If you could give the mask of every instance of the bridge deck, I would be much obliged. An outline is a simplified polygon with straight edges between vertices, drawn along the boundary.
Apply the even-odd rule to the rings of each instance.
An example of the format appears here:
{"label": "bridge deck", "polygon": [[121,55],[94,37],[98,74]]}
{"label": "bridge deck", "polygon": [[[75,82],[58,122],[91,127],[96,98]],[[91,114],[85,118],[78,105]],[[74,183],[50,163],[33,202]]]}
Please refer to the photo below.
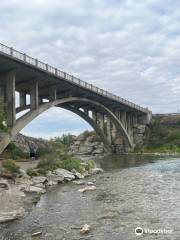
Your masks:
{"label": "bridge deck", "polygon": [[[68,92],[76,93],[87,96],[90,98],[95,99],[102,103],[106,103],[106,105],[112,106],[121,109],[125,108],[125,109],[130,111],[137,112],[137,114],[147,114],[151,112],[146,108],[144,108],[127,100],[95,86],[79,79],[60,70],[29,56],[2,44],[0,44],[0,73],[2,73],[11,70],[11,69],[16,71],[16,91],[23,91],[28,93],[29,86],[34,78],[39,81],[39,92],[42,97],[45,98],[49,95],[49,90],[51,86],[56,86],[58,95]],[[3,84],[3,79],[1,79],[0,83]]]}

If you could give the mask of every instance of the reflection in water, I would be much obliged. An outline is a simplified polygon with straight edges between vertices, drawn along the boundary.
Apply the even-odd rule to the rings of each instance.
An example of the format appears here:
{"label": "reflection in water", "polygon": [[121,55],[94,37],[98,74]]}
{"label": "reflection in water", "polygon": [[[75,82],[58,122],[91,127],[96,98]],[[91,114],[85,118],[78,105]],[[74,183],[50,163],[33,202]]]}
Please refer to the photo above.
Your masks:
{"label": "reflection in water", "polygon": [[[12,240],[31,239],[31,232],[42,231],[42,235],[36,239],[59,240],[78,240],[82,239],[101,240],[118,240],[122,239],[125,240],[138,239],[134,231],[136,227],[141,227],[147,229],[164,229],[171,230],[173,233],[163,234],[143,234],[143,239],[179,239],[180,233],[179,225],[180,211],[180,163],[179,159],[160,159],[156,157],[135,155],[124,155],[120,156],[109,156],[103,159],[97,160],[97,164],[103,167],[106,171],[104,174],[95,176],[97,191],[81,194],[77,191],[80,187],[72,183],[51,188],[48,193],[43,196],[37,206],[25,218],[8,224],[4,224],[0,226],[1,233],[1,239]],[[92,227],[89,235],[83,237],[79,235],[79,228],[84,224],[88,224]],[[91,177],[88,181],[95,177]]]}

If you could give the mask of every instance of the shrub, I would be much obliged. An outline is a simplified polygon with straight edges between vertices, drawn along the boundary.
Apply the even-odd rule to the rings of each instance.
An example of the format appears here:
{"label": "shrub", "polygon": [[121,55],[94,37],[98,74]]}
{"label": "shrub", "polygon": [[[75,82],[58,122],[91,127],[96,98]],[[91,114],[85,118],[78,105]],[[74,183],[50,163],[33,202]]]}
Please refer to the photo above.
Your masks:
{"label": "shrub", "polygon": [[5,153],[5,157],[9,157],[11,159],[15,160],[22,159],[26,159],[28,156],[28,154],[23,152],[22,150],[13,143],[10,143],[7,147]]}
{"label": "shrub", "polygon": [[49,156],[45,159],[40,160],[37,166],[38,170],[39,173],[44,175],[48,172],[46,171],[52,171],[58,168],[62,168],[71,171],[72,169],[76,169],[78,172],[82,172],[83,170],[83,168],[81,164],[81,160],[75,158],[69,155],[65,154],[63,155],[55,153],[57,154]]}
{"label": "shrub", "polygon": [[7,171],[8,173],[17,174],[21,171],[19,171],[20,167],[15,163],[16,162],[10,159],[6,159],[8,160],[4,160],[2,163],[2,167],[6,170],[4,171]]}
{"label": "shrub", "polygon": [[73,158],[74,157],[69,157],[69,158],[62,160],[61,165],[61,167],[70,171],[73,169],[77,170],[77,171],[82,173],[83,169],[82,165],[81,164],[81,160]]}
{"label": "shrub", "polygon": [[43,147],[39,147],[37,151],[37,156],[40,157],[44,156],[45,155],[50,153],[52,151],[50,149]]}
{"label": "shrub", "polygon": [[39,170],[39,171],[44,173],[44,174],[48,171],[52,171],[56,169],[61,167],[61,163],[58,159],[51,157],[48,158],[40,160],[37,166],[37,167]]}
{"label": "shrub", "polygon": [[88,160],[86,165],[85,166],[85,170],[89,172],[91,169],[95,167],[95,162],[92,160]]}
{"label": "shrub", "polygon": [[26,170],[26,173],[30,176],[39,176],[39,173],[37,169],[30,168]]}

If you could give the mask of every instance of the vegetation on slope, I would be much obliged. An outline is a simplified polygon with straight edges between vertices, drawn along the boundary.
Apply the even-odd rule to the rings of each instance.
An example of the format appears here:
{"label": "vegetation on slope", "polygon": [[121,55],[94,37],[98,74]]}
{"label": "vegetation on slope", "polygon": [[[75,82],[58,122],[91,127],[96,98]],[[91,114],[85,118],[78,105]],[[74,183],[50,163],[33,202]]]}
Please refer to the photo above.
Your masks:
{"label": "vegetation on slope", "polygon": [[149,152],[170,153],[180,153],[180,114],[179,116],[177,115],[165,116],[159,115],[161,116],[154,116],[151,124],[150,127],[149,135],[147,141],[145,145],[144,152]]}

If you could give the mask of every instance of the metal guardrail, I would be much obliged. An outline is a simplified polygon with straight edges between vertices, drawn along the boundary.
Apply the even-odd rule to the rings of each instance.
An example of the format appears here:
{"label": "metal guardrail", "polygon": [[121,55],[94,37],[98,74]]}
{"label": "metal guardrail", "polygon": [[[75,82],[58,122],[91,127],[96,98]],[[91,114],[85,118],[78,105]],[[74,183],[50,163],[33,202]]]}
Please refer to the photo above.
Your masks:
{"label": "metal guardrail", "polygon": [[66,80],[67,81],[71,82],[84,88],[92,91],[98,94],[109,98],[113,100],[124,104],[128,106],[129,107],[133,108],[148,114],[150,112],[148,108],[144,108],[125,99],[115,95],[109,92],[95,86],[79,79],[60,70],[38,60],[18,51],[5,45],[0,43],[0,52],[13,58],[24,63],[29,64],[41,70],[49,73],[55,76]]}

